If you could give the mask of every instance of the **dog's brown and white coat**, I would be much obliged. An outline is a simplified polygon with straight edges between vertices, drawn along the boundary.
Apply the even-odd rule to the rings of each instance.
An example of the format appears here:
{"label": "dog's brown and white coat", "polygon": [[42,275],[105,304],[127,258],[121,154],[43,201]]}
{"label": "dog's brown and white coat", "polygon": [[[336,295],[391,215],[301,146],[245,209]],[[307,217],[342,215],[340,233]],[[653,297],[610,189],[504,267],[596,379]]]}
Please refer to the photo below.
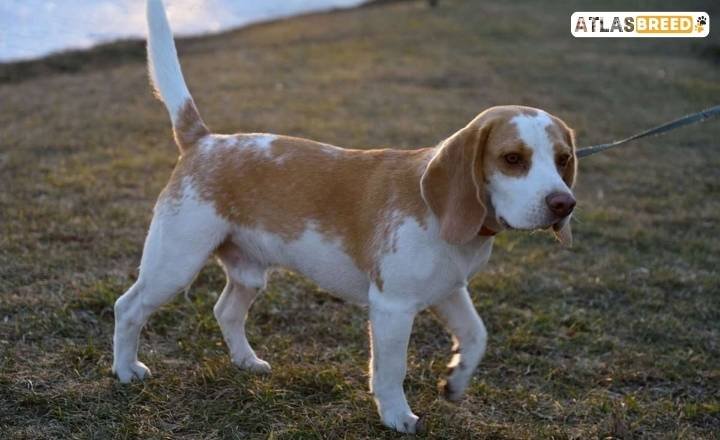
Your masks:
{"label": "dog's brown and white coat", "polygon": [[265,283],[267,269],[280,266],[296,270],[342,298],[369,307],[371,342],[370,385],[384,424],[403,432],[417,432],[421,425],[408,406],[403,390],[408,340],[415,315],[430,306],[453,335],[456,353],[449,364],[453,371],[444,383],[447,397],[459,400],[484,352],[487,332],[468,295],[467,280],[489,260],[494,234],[507,228],[532,230],[553,227],[561,239],[570,240],[569,218],[575,202],[570,190],[577,170],[573,134],[562,121],[540,110],[515,105],[488,109],[436,147],[416,150],[349,150],[308,140],[267,134],[212,135],[201,119],[184,81],[161,0],[148,0],[148,47],[151,78],[170,114],[181,156],[168,184],[158,199],[144,248],[138,281],[115,303],[114,371],[123,383],[149,374],[148,368],[137,359],[139,332],[152,313],[190,283],[209,257],[214,254],[226,271],[228,282],[214,309],[235,365],[259,372],[270,372],[269,364],[258,358],[246,339],[244,325],[249,307]]}

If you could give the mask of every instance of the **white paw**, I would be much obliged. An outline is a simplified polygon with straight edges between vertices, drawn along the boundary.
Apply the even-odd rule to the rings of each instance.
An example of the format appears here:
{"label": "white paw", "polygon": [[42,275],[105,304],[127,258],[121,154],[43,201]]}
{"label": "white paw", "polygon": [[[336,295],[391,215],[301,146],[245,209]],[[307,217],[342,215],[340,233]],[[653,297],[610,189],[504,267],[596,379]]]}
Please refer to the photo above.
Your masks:
{"label": "white paw", "polygon": [[256,357],[250,357],[239,360],[234,360],[233,363],[241,369],[253,372],[259,374],[269,374],[271,371],[271,367],[269,363],[263,360]]}
{"label": "white paw", "polygon": [[441,381],[438,385],[441,392],[446,399],[453,402],[462,399],[472,377],[472,371],[467,369],[463,362],[459,361],[457,365],[453,365],[452,361],[449,366],[447,379]]}
{"label": "white paw", "polygon": [[149,368],[143,362],[135,361],[129,364],[121,366],[113,365],[112,371],[116,374],[121,383],[128,383],[135,379],[142,380],[147,377],[151,376]]}
{"label": "white paw", "polygon": [[442,380],[438,385],[438,387],[444,398],[450,401],[455,402],[461,400],[464,395],[465,390],[467,386],[467,383],[463,383],[464,381],[459,380],[455,380],[451,377],[446,380]]}
{"label": "white paw", "polygon": [[383,424],[390,428],[402,433],[415,434],[420,434],[424,432],[425,427],[423,422],[423,418],[417,416],[411,412],[400,412],[396,413],[387,413],[382,416]]}

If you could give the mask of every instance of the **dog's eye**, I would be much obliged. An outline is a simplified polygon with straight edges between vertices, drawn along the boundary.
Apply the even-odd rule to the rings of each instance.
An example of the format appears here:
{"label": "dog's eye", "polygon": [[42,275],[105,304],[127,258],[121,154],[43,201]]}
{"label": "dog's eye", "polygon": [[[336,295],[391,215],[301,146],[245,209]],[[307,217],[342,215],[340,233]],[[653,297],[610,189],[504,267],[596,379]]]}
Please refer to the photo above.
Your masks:
{"label": "dog's eye", "polygon": [[558,167],[563,168],[567,165],[570,159],[570,155],[565,154],[558,156],[556,160]]}
{"label": "dog's eye", "polygon": [[522,162],[522,158],[520,154],[516,153],[509,153],[504,155],[504,159],[507,164],[513,165],[517,165],[521,163]]}

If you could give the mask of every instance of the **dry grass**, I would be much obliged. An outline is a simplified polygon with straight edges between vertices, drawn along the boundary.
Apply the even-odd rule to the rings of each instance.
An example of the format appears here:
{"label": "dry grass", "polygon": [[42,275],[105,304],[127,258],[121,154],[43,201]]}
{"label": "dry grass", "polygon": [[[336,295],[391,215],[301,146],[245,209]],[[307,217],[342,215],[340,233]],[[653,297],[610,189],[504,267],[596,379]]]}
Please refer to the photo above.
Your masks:
{"label": "dry grass", "polygon": [[[176,156],[165,111],[151,96],[136,42],[17,66],[0,67],[0,438],[396,438],[381,426],[366,387],[367,346],[364,311],[335,301],[304,279],[288,273],[278,273],[251,313],[248,333],[257,351],[275,367],[270,377],[253,377],[232,367],[210,308],[223,284],[220,270],[210,265],[194,284],[189,302],[181,297],[153,317],[143,335],[141,356],[155,373],[151,381],[122,387],[110,375],[113,301],[134,279],[153,202],[168,177]],[[472,293],[490,331],[489,350],[466,399],[457,406],[439,399],[435,387],[449,355],[449,339],[426,313],[418,320],[411,345],[407,391],[413,408],[430,416],[430,438],[717,438],[720,427],[720,240],[717,227],[720,210],[718,125],[707,124],[582,161],[574,249],[559,249],[546,234],[500,236],[488,270],[472,282]],[[556,113],[578,129],[581,144],[605,141],[681,114],[716,104],[720,93],[717,44],[709,40],[574,40],[568,36],[567,17],[580,6],[570,2],[479,2],[445,0],[433,11],[421,3],[402,3],[299,18],[179,44],[187,78],[207,123],[217,131],[267,131],[310,137],[347,146],[368,145],[417,146],[435,144],[487,106],[504,103],[535,105]],[[663,9],[662,2],[602,2],[605,10]],[[714,11],[711,2],[688,4],[682,9]]]}

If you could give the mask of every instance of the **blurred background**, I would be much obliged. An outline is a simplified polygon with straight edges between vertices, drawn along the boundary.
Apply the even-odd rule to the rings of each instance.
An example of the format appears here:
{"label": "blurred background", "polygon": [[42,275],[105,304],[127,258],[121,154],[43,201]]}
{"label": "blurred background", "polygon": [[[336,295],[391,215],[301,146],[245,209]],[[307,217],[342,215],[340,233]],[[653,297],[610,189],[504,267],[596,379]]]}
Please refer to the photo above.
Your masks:
{"label": "blurred background", "polygon": [[[4,60],[33,59],[0,64],[0,438],[397,438],[381,426],[367,388],[366,311],[339,302],[296,274],[278,270],[249,315],[248,337],[260,356],[274,365],[271,377],[257,377],[234,369],[211,310],[225,280],[221,271],[210,263],[189,290],[152,317],[143,334],[140,355],[155,374],[150,381],[123,387],[110,375],[113,302],[134,281],[154,202],[178,159],[166,111],[148,87],[143,40],[143,1],[20,1],[0,0],[0,55]],[[440,0],[435,8],[426,1],[382,1],[351,8],[353,1],[276,2],[167,0],[172,24],[181,34],[178,49],[187,81],[205,121],[215,132],[271,132],[311,138],[342,146],[411,148],[436,145],[490,105],[521,104],[539,107],[562,118],[576,130],[579,146],[602,143],[720,103],[720,47],[713,26],[720,12],[715,1],[500,1]],[[415,320],[406,386],[411,406],[429,417],[430,438],[716,438],[720,428],[720,144],[720,123],[715,120],[587,158],[580,162],[573,249],[559,248],[548,233],[498,235],[490,264],[469,286],[489,333],[488,352],[463,402],[455,406],[439,398],[436,388],[450,355],[450,339],[429,313]],[[710,17],[710,37],[701,39],[575,39],[569,34],[569,15],[582,10],[629,11],[706,11]],[[301,13],[310,13],[233,29],[236,25]],[[35,58],[62,48],[93,47]]]}
{"label": "blurred background", "polygon": [[[144,38],[146,26],[143,0],[4,0],[0,5],[0,62],[4,62],[35,58],[55,52],[87,48],[100,43],[133,38]],[[304,13],[359,5],[363,0],[275,0],[253,1],[219,0],[172,0],[166,2],[167,13],[176,34],[182,36],[212,33],[252,23]]]}

